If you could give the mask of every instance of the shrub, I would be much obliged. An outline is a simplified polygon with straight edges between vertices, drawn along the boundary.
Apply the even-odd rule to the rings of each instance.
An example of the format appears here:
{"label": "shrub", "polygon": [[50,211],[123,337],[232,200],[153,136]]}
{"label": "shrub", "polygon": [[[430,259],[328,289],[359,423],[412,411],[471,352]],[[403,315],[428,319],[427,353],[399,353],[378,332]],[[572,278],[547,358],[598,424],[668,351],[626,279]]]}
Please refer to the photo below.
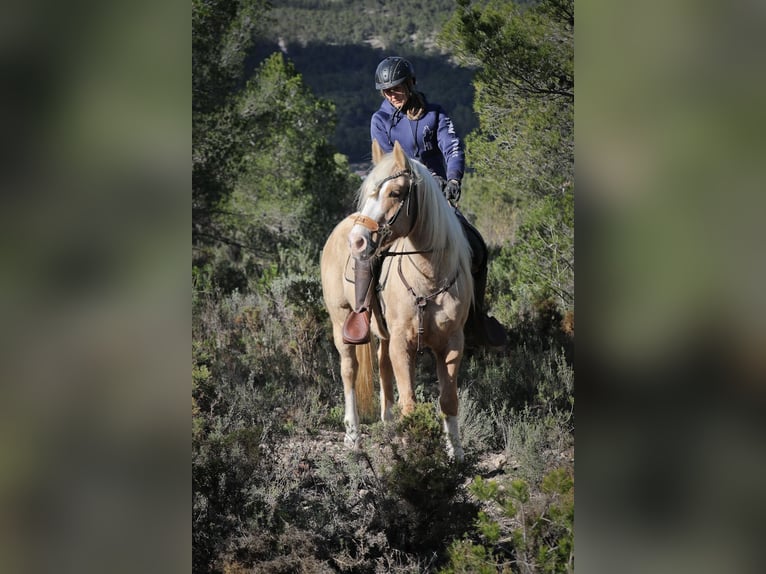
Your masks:
{"label": "shrub", "polygon": [[574,571],[573,523],[574,519],[574,482],[571,469],[558,468],[545,476],[541,494],[535,499],[531,496],[529,486],[522,479],[512,479],[502,484],[494,480],[486,481],[477,476],[469,487],[472,494],[486,505],[487,510],[479,512],[473,529],[460,540],[453,542],[449,549],[449,563],[439,571],[445,574],[469,572],[521,572],[570,573]]}
{"label": "shrub", "polygon": [[459,402],[459,425],[462,442],[465,450],[473,455],[477,455],[488,451],[497,445],[495,422],[481,406],[479,401],[474,398],[472,392],[466,387],[458,390]]}
{"label": "shrub", "polygon": [[[396,425],[373,424],[367,452],[356,455],[328,447],[327,452],[312,450],[326,427],[338,432],[344,411],[338,359],[321,299],[317,273],[296,271],[305,261],[304,254],[294,253],[281,259],[278,267],[289,273],[274,273],[266,280],[251,281],[249,293],[221,291],[209,274],[195,274],[193,329],[192,393],[194,570],[200,572],[289,571],[302,563],[316,571],[376,572],[431,572],[443,565],[455,572],[497,568],[498,555],[511,564],[516,554],[503,555],[491,550],[491,538],[508,547],[509,518],[479,503],[464,487],[482,453],[502,449],[519,464],[516,475],[529,485],[533,503],[553,453],[572,443],[573,367],[553,328],[556,313],[537,313],[513,327],[510,354],[469,353],[461,366],[460,423],[468,461],[458,465],[447,458],[441,419],[437,415],[437,391],[432,358],[426,353],[416,368],[416,392],[422,404]],[[539,540],[550,540],[540,555],[541,543],[528,550],[537,565],[562,563],[566,550],[559,532],[527,530]]]}
{"label": "shrub", "polygon": [[463,532],[475,515],[476,507],[469,500],[462,486],[472,463],[460,463],[450,460],[447,455],[444,433],[433,406],[429,404],[418,404],[412,413],[402,418],[396,427],[400,440],[391,441],[392,462],[381,475],[382,499],[377,506],[379,520],[391,546],[401,551],[423,555],[443,551],[446,542]]}

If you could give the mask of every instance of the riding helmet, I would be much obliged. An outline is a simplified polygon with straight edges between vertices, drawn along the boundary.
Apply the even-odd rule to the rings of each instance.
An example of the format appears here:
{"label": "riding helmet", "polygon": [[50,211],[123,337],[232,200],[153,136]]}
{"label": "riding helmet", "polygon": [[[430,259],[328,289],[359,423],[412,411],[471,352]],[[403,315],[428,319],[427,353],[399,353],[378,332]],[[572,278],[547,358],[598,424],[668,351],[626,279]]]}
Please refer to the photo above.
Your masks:
{"label": "riding helmet", "polygon": [[380,62],[376,70],[375,77],[375,84],[376,90],[385,90],[396,86],[402,83],[410,77],[414,85],[415,81],[414,71],[409,61],[403,58],[394,56],[386,58]]}

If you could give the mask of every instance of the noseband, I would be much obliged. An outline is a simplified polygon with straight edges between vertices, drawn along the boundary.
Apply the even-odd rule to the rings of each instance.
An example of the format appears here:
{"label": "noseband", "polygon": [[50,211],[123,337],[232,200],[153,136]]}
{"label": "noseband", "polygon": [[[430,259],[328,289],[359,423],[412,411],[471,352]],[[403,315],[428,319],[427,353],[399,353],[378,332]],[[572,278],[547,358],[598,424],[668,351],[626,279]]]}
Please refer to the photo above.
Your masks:
{"label": "noseband", "polygon": [[378,233],[378,239],[371,242],[379,247],[392,233],[391,228],[395,223],[406,201],[407,204],[407,214],[409,217],[414,181],[413,173],[409,168],[395,173],[383,179],[377,183],[375,187],[376,193],[379,193],[383,185],[389,181],[405,175],[409,176],[410,180],[410,184],[408,189],[404,198],[399,198],[399,205],[396,211],[386,223],[380,224],[373,219],[360,213],[355,216],[354,223],[362,225],[373,233]]}

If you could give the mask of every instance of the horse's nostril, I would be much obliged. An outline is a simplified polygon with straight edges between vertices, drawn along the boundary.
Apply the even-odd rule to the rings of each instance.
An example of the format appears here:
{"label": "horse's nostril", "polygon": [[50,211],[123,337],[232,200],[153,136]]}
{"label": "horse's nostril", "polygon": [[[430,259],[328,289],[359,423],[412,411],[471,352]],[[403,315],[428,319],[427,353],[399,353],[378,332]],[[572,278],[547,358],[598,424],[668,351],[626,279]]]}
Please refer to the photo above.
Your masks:
{"label": "horse's nostril", "polygon": [[364,237],[363,236],[359,236],[352,240],[352,246],[355,251],[363,251],[366,246],[366,241]]}

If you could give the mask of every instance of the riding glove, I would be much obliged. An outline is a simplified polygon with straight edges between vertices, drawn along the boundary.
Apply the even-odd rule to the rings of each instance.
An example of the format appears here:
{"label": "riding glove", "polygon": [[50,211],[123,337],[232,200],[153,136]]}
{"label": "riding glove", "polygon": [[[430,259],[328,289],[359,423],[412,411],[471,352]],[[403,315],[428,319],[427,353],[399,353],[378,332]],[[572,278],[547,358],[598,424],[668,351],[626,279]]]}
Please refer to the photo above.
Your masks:
{"label": "riding glove", "polygon": [[447,182],[444,178],[434,173],[432,173],[432,175],[437,182],[440,190],[444,191],[445,186]]}
{"label": "riding glove", "polygon": [[461,184],[458,180],[450,179],[444,188],[444,192],[445,196],[450,203],[455,204],[458,202],[461,194]]}

